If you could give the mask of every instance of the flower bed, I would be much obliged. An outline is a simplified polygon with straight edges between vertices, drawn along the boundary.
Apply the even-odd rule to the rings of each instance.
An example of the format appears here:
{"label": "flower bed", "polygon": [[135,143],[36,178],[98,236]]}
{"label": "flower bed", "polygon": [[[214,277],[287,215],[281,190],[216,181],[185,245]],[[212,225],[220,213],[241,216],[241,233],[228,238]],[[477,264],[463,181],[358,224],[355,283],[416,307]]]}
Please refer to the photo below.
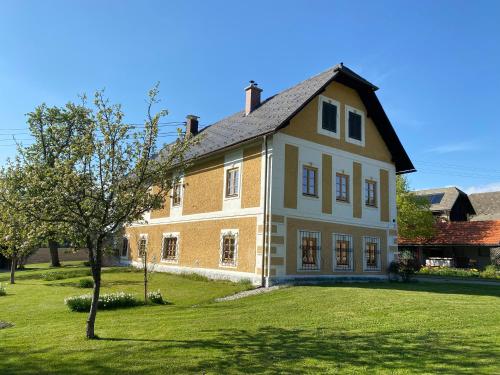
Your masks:
{"label": "flower bed", "polygon": [[[123,292],[119,292],[117,293],[104,294],[99,297],[98,309],[103,310],[137,306],[142,303],[132,294]],[[90,311],[92,296],[90,295],[82,295],[80,296],[75,296],[66,298],[64,302],[68,307],[71,311],[80,312],[86,312]]]}
{"label": "flower bed", "polygon": [[418,276],[425,275],[433,276],[450,277],[472,278],[495,279],[500,280],[500,272],[495,266],[491,265],[484,268],[486,269],[482,271],[473,268],[469,269],[456,268],[450,267],[422,267],[417,273]]}

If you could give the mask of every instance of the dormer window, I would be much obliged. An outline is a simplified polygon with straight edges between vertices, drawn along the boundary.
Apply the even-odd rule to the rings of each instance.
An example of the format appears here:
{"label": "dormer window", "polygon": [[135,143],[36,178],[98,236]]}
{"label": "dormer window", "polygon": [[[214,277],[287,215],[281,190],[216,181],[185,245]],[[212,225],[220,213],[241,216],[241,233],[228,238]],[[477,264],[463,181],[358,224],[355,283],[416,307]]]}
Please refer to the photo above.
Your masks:
{"label": "dormer window", "polygon": [[355,108],[346,105],[346,110],[345,114],[346,122],[346,141],[357,145],[364,146],[365,144],[365,121],[364,112]]}
{"label": "dormer window", "polygon": [[339,102],[324,96],[319,96],[318,121],[318,133],[332,137],[339,138],[339,127],[340,119],[339,115],[340,111],[340,107]]}

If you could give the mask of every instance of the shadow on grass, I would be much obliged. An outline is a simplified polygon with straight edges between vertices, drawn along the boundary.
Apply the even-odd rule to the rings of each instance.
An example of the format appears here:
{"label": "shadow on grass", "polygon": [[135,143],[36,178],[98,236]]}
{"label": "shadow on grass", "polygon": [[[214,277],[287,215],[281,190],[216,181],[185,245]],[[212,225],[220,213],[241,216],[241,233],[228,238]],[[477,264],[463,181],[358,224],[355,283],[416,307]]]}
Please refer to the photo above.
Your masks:
{"label": "shadow on grass", "polygon": [[[311,329],[287,329],[272,327],[264,327],[257,330],[222,330],[201,332],[198,336],[203,338],[187,340],[178,340],[112,337],[102,338],[96,341],[93,349],[80,348],[85,356],[79,357],[51,359],[50,366],[41,360],[46,354],[24,356],[18,361],[10,361],[6,374],[50,373],[54,374],[117,373],[124,369],[129,373],[165,373],[167,366],[170,373],[202,373],[217,374],[240,373],[250,374],[267,373],[273,374],[334,373],[340,372],[359,373],[370,372],[374,373],[387,372],[470,374],[493,373],[498,369],[498,349],[491,338],[489,343],[485,338],[473,337],[458,337],[452,333],[413,333],[397,331],[356,333],[338,332],[323,328]],[[134,356],[121,356],[117,354],[125,350],[139,352],[140,361]],[[19,357],[20,353],[6,350],[6,358]]]}
{"label": "shadow on grass", "polygon": [[[101,281],[101,287],[124,286],[134,285],[138,285],[143,283],[142,281],[122,280],[115,280],[111,281]],[[67,281],[63,282],[52,282],[43,284],[44,286],[55,287],[53,286],[60,287],[73,287],[78,288],[84,290],[90,290],[93,288],[80,288],[78,281]],[[81,277],[84,278],[89,278],[87,277]]]}
{"label": "shadow on grass", "polygon": [[324,283],[318,284],[315,286],[326,287],[345,287],[365,289],[398,290],[403,291],[435,293],[448,294],[458,294],[482,296],[487,296],[500,297],[500,286],[492,285],[457,284],[453,283],[437,283],[413,281],[408,283],[400,282],[378,282],[356,283],[336,283],[332,284]]}

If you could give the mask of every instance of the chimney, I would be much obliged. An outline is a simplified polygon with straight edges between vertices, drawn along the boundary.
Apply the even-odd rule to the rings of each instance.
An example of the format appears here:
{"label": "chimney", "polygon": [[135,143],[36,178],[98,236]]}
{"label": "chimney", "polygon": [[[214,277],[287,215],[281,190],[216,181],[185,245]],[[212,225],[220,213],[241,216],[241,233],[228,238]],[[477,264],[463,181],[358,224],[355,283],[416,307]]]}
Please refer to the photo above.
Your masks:
{"label": "chimney", "polygon": [[261,102],[261,93],[263,90],[258,87],[257,88],[257,83],[254,82],[256,81],[251,80],[249,86],[245,88],[246,96],[245,110],[245,114],[247,115],[260,106]]}
{"label": "chimney", "polygon": [[198,132],[198,118],[200,117],[193,115],[187,115],[186,118],[186,137],[193,136],[195,136]]}

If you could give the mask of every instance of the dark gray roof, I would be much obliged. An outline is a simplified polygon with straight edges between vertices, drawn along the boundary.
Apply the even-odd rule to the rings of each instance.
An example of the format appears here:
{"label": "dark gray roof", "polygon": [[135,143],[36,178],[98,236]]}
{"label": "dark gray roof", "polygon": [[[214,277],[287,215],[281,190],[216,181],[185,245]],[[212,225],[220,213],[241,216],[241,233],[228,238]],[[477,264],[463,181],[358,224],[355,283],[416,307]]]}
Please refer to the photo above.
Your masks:
{"label": "dark gray roof", "polygon": [[490,192],[470,194],[469,198],[476,213],[476,215],[470,219],[475,221],[480,220],[500,220],[500,190],[495,192]]}
{"label": "dark gray roof", "polygon": [[377,98],[374,92],[378,88],[342,64],[339,64],[288,89],[268,98],[256,109],[247,115],[242,111],[236,113],[202,129],[199,133],[200,142],[190,150],[187,158],[198,158],[249,140],[274,132],[287,125],[292,117],[297,113],[331,82],[335,80],[356,89],[368,110],[368,115],[372,117],[378,129],[392,154],[398,172],[403,173],[415,170]]}
{"label": "dark gray roof", "polygon": [[435,204],[431,204],[430,208],[432,212],[433,211],[450,211],[458,198],[461,192],[462,191],[454,187],[449,187],[445,188],[439,188],[419,190],[413,192],[417,195],[422,196],[430,196],[434,195],[443,194],[440,202]]}

